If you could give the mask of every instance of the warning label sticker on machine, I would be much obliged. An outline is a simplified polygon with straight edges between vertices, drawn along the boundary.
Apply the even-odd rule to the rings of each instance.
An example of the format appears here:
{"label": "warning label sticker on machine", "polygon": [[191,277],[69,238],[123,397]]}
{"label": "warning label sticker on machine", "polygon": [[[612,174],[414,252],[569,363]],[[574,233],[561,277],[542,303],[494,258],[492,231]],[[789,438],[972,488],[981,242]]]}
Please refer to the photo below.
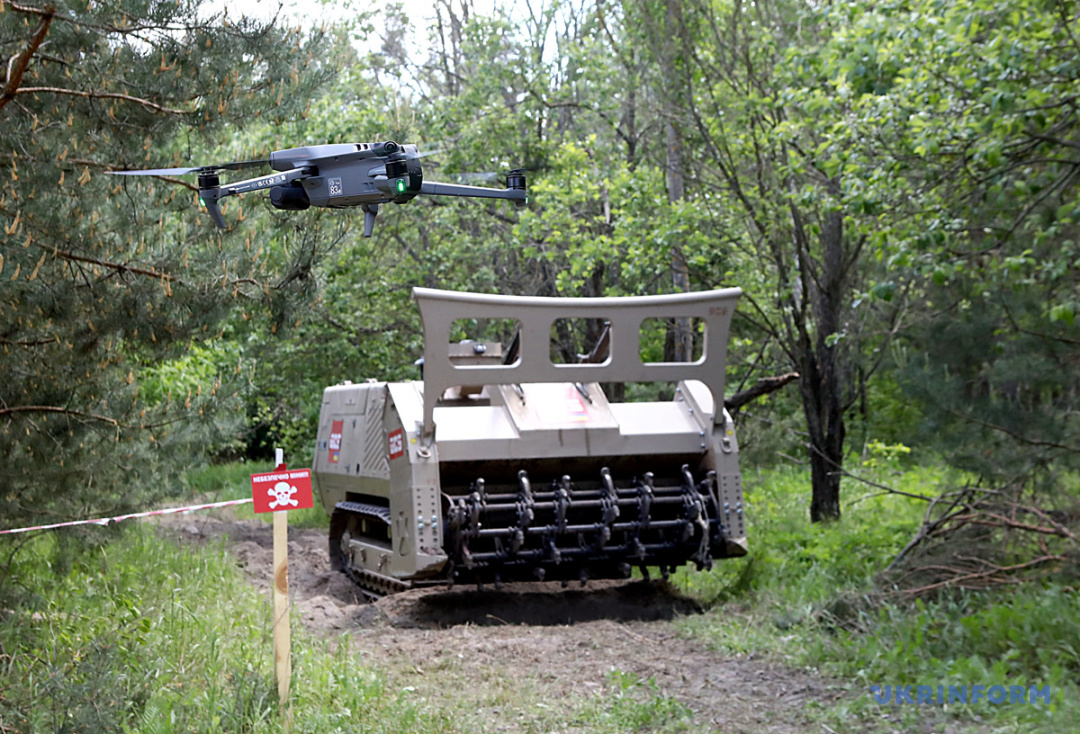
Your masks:
{"label": "warning label sticker on machine", "polygon": [[589,421],[589,416],[581,397],[575,388],[569,387],[567,391],[565,402],[566,411],[571,420],[578,421]]}
{"label": "warning label sticker on machine", "polygon": [[573,385],[529,385],[529,392],[536,392],[535,411],[540,424],[551,426],[555,425],[564,426],[575,424],[592,423],[592,417],[586,406],[581,394]]}
{"label": "warning label sticker on machine", "polygon": [[404,455],[404,437],[402,429],[397,429],[388,433],[388,452],[390,461]]}
{"label": "warning label sticker on machine", "polygon": [[328,461],[331,463],[338,463],[342,439],[344,420],[333,420],[331,433],[328,445]]}

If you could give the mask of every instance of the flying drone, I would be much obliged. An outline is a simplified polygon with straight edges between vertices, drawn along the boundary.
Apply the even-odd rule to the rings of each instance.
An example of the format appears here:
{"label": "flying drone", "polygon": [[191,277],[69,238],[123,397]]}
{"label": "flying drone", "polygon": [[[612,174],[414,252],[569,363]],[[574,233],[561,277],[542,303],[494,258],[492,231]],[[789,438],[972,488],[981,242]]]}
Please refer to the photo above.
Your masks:
{"label": "flying drone", "polygon": [[[114,175],[147,176],[175,176],[198,173],[199,202],[205,207],[219,229],[227,227],[217,202],[228,196],[270,188],[270,202],[276,209],[294,211],[305,210],[312,206],[334,208],[360,206],[365,215],[364,237],[372,236],[379,205],[387,203],[403,204],[420,195],[508,199],[520,207],[527,203],[525,171],[514,169],[507,174],[505,189],[424,181],[417,145],[401,145],[393,141],[381,143],[329,144],[294,148],[272,152],[268,159],[237,162],[211,166],[107,172]],[[279,173],[221,185],[219,171],[244,169],[267,165]]]}

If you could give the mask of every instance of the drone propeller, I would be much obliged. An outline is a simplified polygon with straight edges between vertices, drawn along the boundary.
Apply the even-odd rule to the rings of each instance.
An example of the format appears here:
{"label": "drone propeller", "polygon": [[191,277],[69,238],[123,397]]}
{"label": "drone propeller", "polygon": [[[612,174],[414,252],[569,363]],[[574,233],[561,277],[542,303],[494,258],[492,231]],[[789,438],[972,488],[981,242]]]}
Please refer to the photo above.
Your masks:
{"label": "drone propeller", "polygon": [[486,172],[467,172],[452,174],[443,174],[450,178],[465,183],[490,183],[494,182],[500,178],[502,174],[491,171]]}
{"label": "drone propeller", "polygon": [[168,168],[164,169],[147,169],[124,171],[106,171],[107,174],[112,175],[137,176],[175,176],[184,175],[195,172],[201,172],[203,168]]}
{"label": "drone propeller", "polygon": [[[503,180],[506,184],[508,188],[517,188],[523,184],[523,178],[529,169],[522,168],[518,168],[503,172],[494,171],[476,172],[446,173],[442,175],[463,183],[485,183],[489,184],[498,181]],[[519,185],[510,182],[513,177]]]}
{"label": "drone propeller", "polygon": [[142,176],[178,176],[193,173],[210,173],[221,170],[237,170],[268,165],[270,160],[260,159],[197,167],[179,168],[145,169],[122,171],[106,171],[111,175]]}
{"label": "drone propeller", "polygon": [[223,170],[233,171],[264,166],[271,163],[267,158],[196,167],[134,170],[130,171],[111,171],[105,172],[112,175],[137,176],[179,176],[198,173],[199,201],[205,206],[216,226],[222,229],[227,227],[217,202],[220,197],[220,180],[217,174]]}

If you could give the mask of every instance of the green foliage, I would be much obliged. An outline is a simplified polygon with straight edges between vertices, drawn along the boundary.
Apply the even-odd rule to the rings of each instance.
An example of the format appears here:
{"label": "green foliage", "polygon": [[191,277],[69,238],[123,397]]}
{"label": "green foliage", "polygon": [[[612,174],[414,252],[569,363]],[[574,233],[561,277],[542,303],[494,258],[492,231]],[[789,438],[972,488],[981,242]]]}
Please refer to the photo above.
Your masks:
{"label": "green foliage", "polygon": [[827,43],[798,58],[819,64],[836,97],[850,100],[856,124],[845,126],[844,160],[859,161],[858,179],[875,181],[878,192],[893,189],[894,210],[880,242],[882,259],[892,272],[867,291],[871,300],[900,276],[917,296],[912,302],[928,317],[904,333],[904,350],[897,354],[903,388],[924,408],[924,432],[937,436],[951,463],[996,479],[1072,465],[1076,440],[1066,416],[1074,391],[1076,327],[1071,316],[1078,286],[1076,236],[1077,187],[1069,139],[1077,125],[1071,99],[1079,73],[1075,50],[1077,15],[1070,2],[1054,2],[1018,7],[977,0],[946,4],[931,2],[836,6],[826,11],[834,30]]}
{"label": "green foliage", "polygon": [[[1055,731],[1078,715],[1076,676],[1080,654],[1075,642],[1080,620],[1072,589],[1052,585],[1044,587],[1032,586],[1004,594],[987,593],[963,594],[914,607],[890,606],[860,612],[849,628],[818,636],[807,644],[806,661],[852,682],[857,689],[868,690],[870,685],[992,685],[1047,686],[1052,690],[1049,703],[991,708],[985,702],[950,706],[950,715],[961,720],[990,714],[1003,726],[1014,726],[1019,730]],[[853,715],[868,719],[880,714],[881,708],[868,695],[833,713],[837,716]]]}
{"label": "green foliage", "polygon": [[[0,673],[0,725],[15,731],[125,732],[260,732],[280,729],[271,650],[271,607],[264,594],[245,582],[222,544],[208,548],[183,548],[161,538],[153,524],[136,524],[98,549],[71,557],[71,574],[59,578],[48,568],[57,534],[38,536],[18,559],[18,575],[34,593],[5,593],[0,614],[0,649],[5,650],[5,664]],[[354,732],[358,724],[369,732],[460,732],[449,713],[433,710],[402,692],[387,688],[385,678],[352,655],[347,644],[333,644],[310,637],[294,622],[292,706],[295,732]]]}
{"label": "green foliage", "polygon": [[[669,270],[674,243],[682,236],[690,267],[704,279],[726,269],[727,254],[714,247],[717,231],[703,209],[690,203],[667,205],[662,170],[642,157],[659,147],[634,130],[636,155],[627,157],[618,136],[592,109],[605,115],[625,104],[607,92],[618,89],[616,61],[596,51],[607,45],[602,29],[591,22],[576,28],[569,21],[559,56],[542,53],[546,30],[501,16],[486,18],[473,14],[455,18],[460,32],[440,41],[429,35],[440,63],[415,65],[415,78],[404,79],[408,51],[393,40],[404,30],[399,17],[388,19],[388,39],[379,53],[355,60],[336,82],[332,92],[312,105],[309,115],[284,126],[290,136],[312,142],[396,138],[442,152],[425,159],[426,178],[451,181],[460,172],[491,172],[496,180],[511,167],[529,167],[530,206],[519,211],[502,204],[420,197],[403,207],[383,207],[375,237],[363,240],[352,224],[356,213],[304,212],[306,220],[343,226],[318,271],[319,297],[284,341],[262,329],[237,329],[232,335],[256,364],[247,401],[249,459],[265,455],[271,445],[285,445],[291,456],[311,450],[321,390],[342,380],[418,378],[413,362],[422,352],[418,316],[408,294],[412,286],[538,295],[611,295],[664,291],[659,279]],[[570,93],[579,101],[553,117],[548,103]],[[562,23],[550,5],[542,10],[543,23]],[[397,85],[415,84],[423,93],[408,96]],[[640,120],[655,116],[655,110],[640,109]],[[285,133],[276,133],[273,142],[284,142]]]}
{"label": "green foliage", "polygon": [[1019,685],[1051,685],[1057,687],[1073,679],[1080,668],[1080,649],[1076,645],[1080,623],[1071,589],[1050,585],[1042,588],[1035,586],[1010,594],[964,594],[928,603],[917,602],[913,608],[888,607],[863,613],[852,625],[855,631],[843,631],[813,652],[818,662],[834,661],[845,674],[867,681],[893,677],[906,680],[931,679],[954,685],[980,671],[985,679],[1007,679]]}
{"label": "green foliage", "polygon": [[866,456],[862,461],[863,466],[871,469],[889,466],[894,467],[898,465],[901,458],[911,454],[911,448],[902,444],[887,444],[875,438],[867,442],[864,452]]}
{"label": "green foliage", "polygon": [[[897,495],[887,495],[863,485],[864,494],[848,501],[842,521],[824,525],[811,523],[806,516],[804,498],[809,479],[806,472],[780,466],[766,471],[750,469],[744,472],[750,553],[746,558],[721,561],[708,573],[681,571],[676,577],[677,584],[709,605],[750,595],[759,596],[762,607],[804,621],[817,609],[841,593],[857,593],[872,586],[875,578],[910,538],[922,518],[926,503]],[[887,475],[885,466],[877,472],[869,471],[866,478],[886,483],[902,491],[930,495],[946,475],[941,470],[917,469],[896,477]]]}
{"label": "green foliage", "polygon": [[140,382],[141,394],[147,405],[156,407],[172,400],[174,395],[178,397],[200,395],[202,391],[222,382],[226,374],[242,370],[244,363],[228,342],[213,342],[205,344],[193,344],[186,355],[144,368]]}
{"label": "green foliage", "polygon": [[[162,3],[64,3],[32,50],[41,15],[7,3],[0,15],[0,47],[17,70],[32,49],[16,94],[0,101],[0,375],[0,511],[8,524],[119,512],[181,488],[214,497],[247,497],[251,463],[198,468],[208,451],[262,460],[278,445],[296,466],[309,461],[322,388],[343,380],[415,378],[421,343],[411,286],[539,295],[596,296],[666,292],[674,268],[685,265],[691,289],[739,284],[746,292],[733,328],[727,379],[732,387],[795,367],[804,383],[749,406],[739,420],[744,462],[753,468],[802,451],[809,431],[820,480],[862,449],[857,470],[875,481],[929,496],[946,477],[929,456],[995,481],[1020,476],[1036,500],[1055,496],[1076,471],[1080,264],[1076,147],[1077,13],[1065,0],[1019,6],[979,0],[804,5],[629,1],[579,14],[542,2],[528,19],[445,10],[450,34],[427,33],[429,58],[409,58],[406,16],[389,12],[382,49],[361,58],[349,41],[372,30],[367,16],[324,37],[206,16],[198,2]],[[1005,674],[1065,687],[1077,671],[1071,639],[1044,619],[1076,627],[1063,587],[1027,588],[1012,597],[964,595],[914,609],[872,603],[867,590],[919,521],[924,504],[848,483],[844,520],[818,529],[805,521],[806,475],[782,470],[748,475],[752,555],[676,581],[713,607],[686,629],[729,651],[769,650],[857,677],[903,674],[947,679]],[[233,640],[220,665],[204,658],[206,630],[176,611],[164,628],[146,611],[174,608],[127,570],[115,584],[77,549],[109,533],[93,527],[38,540],[3,580],[39,589],[0,623],[6,663],[26,666],[17,686],[0,694],[4,716],[22,716],[33,699],[42,728],[194,728],[196,706],[212,712],[208,731],[268,726],[266,669]],[[106,178],[102,170],[252,157],[294,144],[383,139],[444,148],[426,173],[433,179],[526,165],[532,190],[529,208],[424,199],[384,210],[375,239],[360,239],[352,211],[275,212],[260,198],[232,199],[225,215],[238,229],[220,235],[192,205],[193,192],[171,180]],[[382,679],[314,654],[303,663],[340,709],[319,708],[313,687],[299,729],[349,729],[350,708],[423,730],[453,729],[454,722],[387,693]],[[601,729],[681,728],[685,718],[646,682],[613,673],[614,713],[580,715]],[[670,128],[682,153],[687,195],[674,203],[668,185]],[[663,334],[647,333],[646,357],[664,353]],[[326,95],[315,92],[334,72],[329,57],[344,68]],[[59,713],[63,697],[102,702]],[[629,389],[630,398],[665,389],[646,384]],[[319,509],[295,521],[325,526]],[[176,576],[199,570],[168,559]],[[173,592],[190,609],[204,602]]]}
{"label": "green foliage", "polygon": [[0,720],[24,731],[119,731],[134,730],[203,731],[250,730],[256,723],[267,721],[275,706],[268,650],[269,608],[238,576],[222,545],[206,553],[192,553],[160,540],[152,526],[138,525],[128,528],[123,540],[69,557],[70,573],[58,578],[48,567],[58,535],[38,536],[18,561],[17,575],[35,594],[8,596],[4,604],[13,610],[0,623],[0,642],[11,657],[4,671],[4,697],[0,704]]}
{"label": "green foliage", "polygon": [[221,139],[234,136],[244,121],[261,118],[268,98],[277,100],[277,115],[302,114],[305,99],[330,73],[314,59],[324,40],[322,32],[305,33],[205,12],[197,2],[162,3],[127,0],[119,3],[63,2],[54,12],[8,3],[0,15],[0,47],[24,72],[0,103],[5,134],[0,142],[0,164],[6,172],[0,185],[0,326],[0,455],[6,468],[0,484],[0,510],[7,525],[123,512],[179,489],[179,468],[210,446],[227,446],[235,440],[237,374],[212,357],[231,350],[210,344],[221,332],[221,323],[237,306],[270,314],[276,329],[291,300],[305,290],[304,258],[270,256],[239,234],[219,234],[198,211],[184,182],[157,178],[126,179],[103,175],[106,170],[190,164],[191,156],[203,157]]}
{"label": "green foliage", "polygon": [[[876,586],[881,573],[917,529],[926,503],[894,495],[882,496],[867,486],[865,496],[849,502],[839,523],[810,525],[800,500],[808,480],[804,472],[773,470],[746,474],[750,557],[720,562],[708,573],[681,572],[674,577],[676,584],[712,607],[704,616],[682,620],[682,630],[729,654],[770,654],[797,666],[811,666],[839,679],[852,694],[834,708],[820,713],[827,722],[858,721],[870,731],[880,717],[894,710],[874,704],[869,685],[1049,685],[1054,692],[1051,705],[999,707],[972,705],[945,712],[919,707],[918,718],[967,720],[988,715],[1001,726],[1052,731],[1076,715],[1076,674],[1080,653],[1075,643],[1080,617],[1071,587],[1032,585],[1004,593],[958,593],[927,603],[904,604],[885,600],[888,590]],[[867,478],[909,492],[934,495],[938,486],[955,483],[957,477],[943,470],[911,469],[898,476],[890,460],[865,468]],[[877,455],[904,453],[900,448],[883,446]]]}
{"label": "green foliage", "polygon": [[[94,550],[70,558],[71,573],[60,578],[49,569],[57,534],[37,536],[18,560],[20,576],[35,593],[8,591],[0,601],[0,647],[6,655],[0,673],[0,725],[13,731],[190,732],[266,732],[280,730],[272,666],[270,605],[264,593],[245,582],[223,545],[180,547],[162,537],[152,523],[130,525]],[[430,702],[356,654],[347,637],[324,641],[308,634],[293,617],[292,731],[304,732],[447,732],[487,730],[492,724],[452,695]],[[537,703],[521,690],[510,691],[505,707],[521,707],[522,726],[548,730],[569,725],[599,732],[694,731],[690,709],[659,692],[655,682],[613,669],[599,692],[562,707]],[[234,468],[203,472],[192,485],[223,480],[239,472]]]}
{"label": "green foliage", "polygon": [[[211,497],[214,501],[243,498],[245,488],[250,492],[250,475],[262,471],[260,465],[242,461],[229,463],[211,463],[200,466],[196,465],[188,467],[184,474],[185,487],[192,497]],[[268,466],[267,471],[274,469]]]}

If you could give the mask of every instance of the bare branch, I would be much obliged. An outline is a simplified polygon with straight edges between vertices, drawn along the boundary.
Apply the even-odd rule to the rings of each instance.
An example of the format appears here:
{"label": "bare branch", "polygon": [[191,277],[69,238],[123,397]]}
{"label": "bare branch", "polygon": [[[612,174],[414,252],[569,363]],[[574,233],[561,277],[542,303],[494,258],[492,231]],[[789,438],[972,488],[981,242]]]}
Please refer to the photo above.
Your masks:
{"label": "bare branch", "polygon": [[724,400],[724,407],[731,412],[738,411],[743,406],[759,397],[776,391],[793,381],[799,379],[800,375],[796,371],[784,375],[761,378],[750,388],[738,392]]}
{"label": "bare branch", "polygon": [[26,87],[15,90],[12,94],[25,94],[48,93],[81,97],[91,99],[117,99],[136,103],[158,112],[179,115],[187,115],[192,114],[193,110],[182,110],[166,107],[144,99],[125,94],[109,92],[92,92],[55,87]]}
{"label": "bare branch", "polygon": [[41,247],[50,251],[56,256],[66,260],[92,264],[122,272],[128,272],[160,279],[171,282],[180,282],[177,277],[166,273],[131,266],[124,264],[107,262],[97,259],[65,252],[52,246],[36,243]]}
{"label": "bare branch", "polygon": [[1028,445],[1037,447],[1058,449],[1074,453],[1080,452],[1080,447],[1072,446],[1055,442],[1029,438],[1017,432],[1001,426],[981,420],[970,415],[966,415],[953,410],[947,410],[948,413],[956,417],[973,422],[986,428],[1003,433],[1020,442]]}
{"label": "bare branch", "polygon": [[[55,13],[55,6],[49,5],[42,11],[37,11],[42,17],[25,49],[12,60],[8,70],[6,82],[2,92],[0,92],[0,108],[2,108],[18,93],[22,78],[34,54],[41,45],[47,34]],[[21,9],[14,5],[14,9]]]}
{"label": "bare branch", "polygon": [[115,419],[97,414],[54,406],[47,406],[33,405],[31,406],[20,406],[0,408],[0,416],[19,413],[43,413],[60,414],[92,419],[110,424],[119,429],[120,425]]}
{"label": "bare branch", "polygon": [[46,339],[27,341],[12,341],[5,339],[0,339],[0,344],[15,346],[29,347],[46,345],[58,342],[56,337]]}
{"label": "bare branch", "polygon": [[1076,535],[1061,527],[1045,527],[1019,522],[995,513],[986,513],[986,517],[995,521],[981,519],[973,515],[960,515],[952,518],[957,521],[965,521],[973,524],[994,527],[1005,527],[1067,538],[1076,541]]}
{"label": "bare branch", "polygon": [[899,490],[873,481],[844,470],[831,473],[847,477],[876,488],[882,490],[884,494],[893,494],[929,502],[934,502],[933,498],[928,496]]}

